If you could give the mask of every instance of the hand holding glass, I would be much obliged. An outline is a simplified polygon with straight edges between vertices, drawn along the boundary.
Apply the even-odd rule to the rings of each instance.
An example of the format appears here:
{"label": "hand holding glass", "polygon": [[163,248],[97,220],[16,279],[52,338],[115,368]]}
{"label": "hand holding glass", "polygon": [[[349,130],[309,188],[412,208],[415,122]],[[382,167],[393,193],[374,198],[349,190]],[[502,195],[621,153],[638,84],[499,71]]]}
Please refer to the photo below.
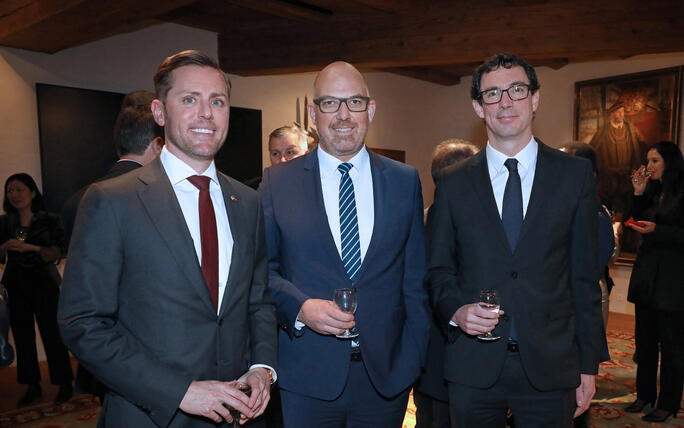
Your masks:
{"label": "hand holding glass", "polygon": [[[357,304],[356,299],[355,288],[342,288],[335,290],[334,298],[333,300],[338,307],[343,311],[349,313],[354,313],[356,309]],[[353,332],[349,330],[351,329],[346,329],[344,333],[340,335],[336,335],[336,337],[346,339],[357,337],[359,335],[358,332]]]}
{"label": "hand holding glass", "polygon": [[[490,311],[498,313],[499,309],[499,296],[497,290],[484,290],[480,292],[479,301],[479,306],[484,309]],[[485,341],[493,341],[501,338],[498,336],[494,336],[491,331],[487,332],[488,333],[477,335],[478,339]]]}
{"label": "hand holding glass", "polygon": [[[234,428],[239,428],[239,424],[241,413],[237,410],[231,407],[227,406],[233,419],[232,426]],[[250,385],[243,383],[238,383],[237,386],[238,389],[249,397],[251,394],[251,389]]]}

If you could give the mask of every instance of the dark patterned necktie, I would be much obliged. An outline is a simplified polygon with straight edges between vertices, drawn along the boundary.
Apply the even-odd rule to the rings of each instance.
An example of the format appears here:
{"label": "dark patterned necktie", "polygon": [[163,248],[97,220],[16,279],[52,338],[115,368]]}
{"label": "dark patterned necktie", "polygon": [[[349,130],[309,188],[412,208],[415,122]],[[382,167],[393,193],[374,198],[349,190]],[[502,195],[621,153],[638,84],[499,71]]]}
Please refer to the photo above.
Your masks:
{"label": "dark patterned necktie", "polygon": [[504,164],[509,172],[508,179],[506,183],[503,199],[502,214],[502,221],[508,240],[511,251],[515,251],[523,220],[523,210],[521,180],[518,171],[518,161],[514,158],[508,158]]}
{"label": "dark patterned necktie", "polygon": [[200,190],[198,207],[199,207],[200,232],[201,246],[201,268],[206,283],[215,309],[218,307],[218,242],[216,221],[215,214],[210,194],[210,178],[206,176],[190,176],[187,180]]}
{"label": "dark patterned necktie", "polygon": [[341,163],[337,169],[342,173],[339,188],[339,208],[341,239],[341,256],[344,267],[350,280],[354,282],[361,265],[360,246],[357,213],[355,201],[354,187],[348,171],[354,166],[349,163]]}

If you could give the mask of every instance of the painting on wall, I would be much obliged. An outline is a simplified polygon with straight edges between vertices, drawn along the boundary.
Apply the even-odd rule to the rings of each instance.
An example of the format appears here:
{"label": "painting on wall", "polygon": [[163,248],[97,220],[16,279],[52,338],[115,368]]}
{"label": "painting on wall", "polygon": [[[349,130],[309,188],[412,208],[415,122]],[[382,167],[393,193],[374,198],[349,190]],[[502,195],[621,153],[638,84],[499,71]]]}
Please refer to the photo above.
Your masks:
{"label": "painting on wall", "polygon": [[[577,82],[575,84],[575,95],[574,140],[588,143],[594,147],[597,153],[599,174],[598,189],[602,199],[611,209],[616,222],[625,221],[624,215],[628,209],[632,192],[631,175],[644,161],[646,153],[652,144],[665,140],[677,142],[682,66],[664,69]],[[623,228],[621,260],[630,261],[639,243],[638,233],[628,228]]]}

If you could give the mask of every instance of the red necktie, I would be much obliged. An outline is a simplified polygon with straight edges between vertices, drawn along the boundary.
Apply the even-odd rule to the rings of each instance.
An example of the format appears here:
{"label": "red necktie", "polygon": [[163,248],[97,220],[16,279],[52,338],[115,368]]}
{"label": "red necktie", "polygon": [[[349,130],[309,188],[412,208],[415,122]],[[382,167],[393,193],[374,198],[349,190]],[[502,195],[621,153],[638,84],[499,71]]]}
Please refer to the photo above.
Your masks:
{"label": "red necktie", "polygon": [[199,197],[199,211],[200,227],[201,249],[201,267],[215,310],[218,306],[218,242],[216,221],[215,214],[209,190],[210,184],[210,178],[206,176],[196,176],[187,177],[191,183],[200,190]]}

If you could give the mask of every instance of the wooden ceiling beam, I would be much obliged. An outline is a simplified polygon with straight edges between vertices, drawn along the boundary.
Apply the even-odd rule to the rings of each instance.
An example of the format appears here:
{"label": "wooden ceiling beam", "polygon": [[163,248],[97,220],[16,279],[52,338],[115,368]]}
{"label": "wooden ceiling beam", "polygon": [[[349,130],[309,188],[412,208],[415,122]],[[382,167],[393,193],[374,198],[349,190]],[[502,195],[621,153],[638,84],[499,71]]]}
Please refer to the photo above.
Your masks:
{"label": "wooden ceiling beam", "polygon": [[390,68],[478,62],[498,52],[514,52],[532,61],[551,60],[556,68],[564,64],[557,58],[609,58],[647,53],[684,51],[684,4],[679,0],[657,0],[646,5],[639,0],[624,0],[617,4],[604,4],[578,0],[509,8],[502,13],[501,9],[479,9],[475,12],[449,9],[448,3],[432,8],[424,14],[401,16],[382,22],[330,22],[346,29],[329,36],[303,28],[288,34],[271,35],[267,32],[257,35],[219,35],[219,57],[223,66],[232,73],[250,75],[287,73],[317,70],[333,60],[344,59],[362,68]]}
{"label": "wooden ceiling beam", "polygon": [[422,67],[406,67],[384,68],[379,69],[376,71],[384,71],[429,82],[447,86],[451,86],[460,83],[461,75],[445,71],[437,67]]}
{"label": "wooden ceiling beam", "polygon": [[331,10],[313,5],[308,6],[305,4],[299,5],[278,0],[261,0],[257,1],[249,0],[230,0],[230,2],[242,7],[258,11],[267,15],[271,15],[290,20],[294,20],[304,22],[319,22],[334,14]]}
{"label": "wooden ceiling beam", "polygon": [[[138,0],[84,0],[78,1],[34,0],[25,8],[18,9],[0,19],[0,45],[42,52],[51,53],[113,35],[135,30],[155,23],[154,18],[176,8],[192,3],[197,0],[153,0],[142,2]],[[31,11],[41,12],[34,15]]]}

